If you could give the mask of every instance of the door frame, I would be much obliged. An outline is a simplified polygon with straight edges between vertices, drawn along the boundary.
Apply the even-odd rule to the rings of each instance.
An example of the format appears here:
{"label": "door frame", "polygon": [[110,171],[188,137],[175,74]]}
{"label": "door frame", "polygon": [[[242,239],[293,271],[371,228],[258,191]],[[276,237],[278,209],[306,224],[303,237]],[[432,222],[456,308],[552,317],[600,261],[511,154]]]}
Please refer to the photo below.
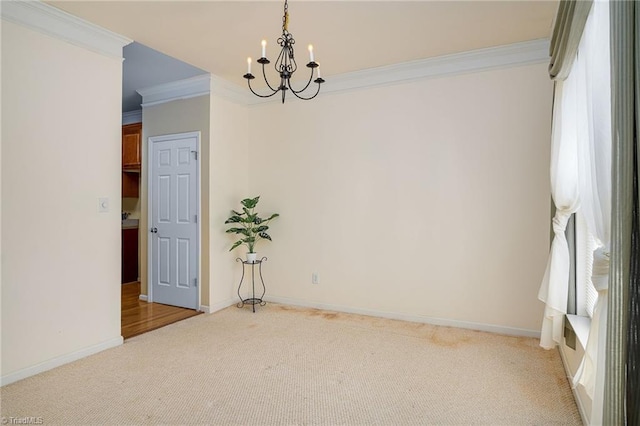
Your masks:
{"label": "door frame", "polygon": [[153,267],[153,242],[150,231],[152,226],[152,210],[153,206],[152,202],[153,186],[153,144],[157,142],[163,142],[169,140],[194,137],[196,138],[196,149],[197,153],[196,170],[197,218],[197,250],[196,254],[197,270],[197,311],[202,311],[201,298],[202,285],[201,274],[201,257],[202,249],[201,245],[202,227],[201,200],[201,169],[200,165],[201,161],[200,155],[201,149],[201,131],[191,131],[193,132],[176,133],[157,136],[151,136],[147,138],[147,156],[148,160],[147,181],[147,234],[147,290],[149,303],[153,302],[153,283],[152,279]]}

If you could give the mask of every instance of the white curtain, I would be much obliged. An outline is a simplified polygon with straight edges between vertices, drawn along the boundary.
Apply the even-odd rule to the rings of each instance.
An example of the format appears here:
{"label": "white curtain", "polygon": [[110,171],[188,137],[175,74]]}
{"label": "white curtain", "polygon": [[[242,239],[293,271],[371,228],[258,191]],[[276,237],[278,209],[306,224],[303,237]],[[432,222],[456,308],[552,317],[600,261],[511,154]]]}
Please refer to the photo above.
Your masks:
{"label": "white curtain", "polygon": [[570,217],[580,206],[579,188],[577,132],[575,121],[577,99],[576,94],[577,87],[576,82],[570,75],[565,81],[556,81],[555,87],[551,149],[551,191],[556,210],[553,220],[554,235],[546,270],[538,296],[546,305],[544,314],[540,344],[543,348],[551,349],[561,342],[563,321],[567,306],[570,259],[569,250],[565,234],[566,225]]}
{"label": "white curtain", "polygon": [[601,424],[603,411],[606,329],[609,270],[609,259],[611,216],[611,104],[609,29],[609,6],[607,1],[596,1],[588,18],[578,52],[578,57],[572,71],[577,81],[577,104],[579,108],[577,115],[580,189],[581,199],[581,210],[591,234],[595,236],[599,246],[594,253],[592,281],[598,293],[584,358],[574,378],[574,385],[582,384],[592,400],[591,424]]}
{"label": "white curtain", "polygon": [[553,224],[555,234],[545,275],[540,289],[539,298],[546,303],[541,336],[541,346],[550,349],[561,342],[563,317],[566,312],[570,261],[568,248],[564,233],[568,217],[579,208],[585,219],[590,232],[597,239],[598,247],[594,253],[592,280],[598,295],[584,357],[574,378],[574,385],[582,384],[592,400],[591,424],[601,424],[603,415],[607,301],[609,266],[611,191],[611,96],[609,32],[609,5],[607,1],[595,1],[586,23],[575,61],[566,79],[556,83],[553,124],[551,170],[552,195],[557,209]]}

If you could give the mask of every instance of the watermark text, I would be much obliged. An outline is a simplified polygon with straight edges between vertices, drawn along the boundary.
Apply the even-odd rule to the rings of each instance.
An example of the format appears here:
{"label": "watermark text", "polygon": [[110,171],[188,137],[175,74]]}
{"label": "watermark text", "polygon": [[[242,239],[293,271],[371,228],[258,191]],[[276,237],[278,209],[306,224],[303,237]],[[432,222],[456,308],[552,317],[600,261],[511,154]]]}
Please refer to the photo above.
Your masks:
{"label": "watermark text", "polygon": [[0,419],[0,423],[3,425],[41,425],[45,423],[43,417],[36,417],[32,416],[18,417],[7,416]]}

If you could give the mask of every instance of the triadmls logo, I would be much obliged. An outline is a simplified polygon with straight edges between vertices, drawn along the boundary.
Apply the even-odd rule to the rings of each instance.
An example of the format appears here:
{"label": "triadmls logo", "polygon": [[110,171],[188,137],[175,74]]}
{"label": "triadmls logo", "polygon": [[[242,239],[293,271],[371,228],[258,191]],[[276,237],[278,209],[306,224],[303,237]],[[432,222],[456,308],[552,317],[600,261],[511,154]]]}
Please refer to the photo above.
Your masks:
{"label": "triadmls logo", "polygon": [[6,417],[1,417],[1,425],[40,425],[44,423],[43,417],[25,416],[27,417],[15,417],[10,416]]}

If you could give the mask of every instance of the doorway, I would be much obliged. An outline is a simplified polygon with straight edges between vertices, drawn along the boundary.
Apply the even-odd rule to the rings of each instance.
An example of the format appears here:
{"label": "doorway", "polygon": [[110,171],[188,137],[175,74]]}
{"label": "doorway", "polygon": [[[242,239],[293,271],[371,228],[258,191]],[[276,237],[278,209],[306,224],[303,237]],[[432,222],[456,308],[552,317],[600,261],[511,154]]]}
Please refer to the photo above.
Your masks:
{"label": "doorway", "polygon": [[[143,223],[148,216],[142,197],[147,189],[147,184],[142,188],[142,175],[133,171],[141,172],[142,167],[138,166],[136,170],[130,170],[128,174],[123,173],[123,178],[136,177],[135,184],[127,186],[129,179],[123,180],[123,187],[132,188],[133,192],[123,192],[122,210],[131,214],[127,220],[128,227],[139,228],[139,237],[132,236],[131,240],[137,243],[137,254],[134,247],[130,249],[131,254],[126,257],[137,264],[137,271],[131,283],[122,286],[121,323],[124,338],[131,337],[131,333],[138,334],[180,320],[180,308],[152,303],[150,280],[148,266],[148,246],[152,243],[154,234],[149,234],[149,226]],[[123,48],[122,110],[123,114],[122,125],[143,122],[142,105],[142,96],[136,91],[142,88],[154,87],[206,74],[208,72],[134,41]],[[142,141],[142,132],[140,132],[139,146],[147,153],[147,140]],[[140,152],[139,160],[144,162],[144,170],[148,161]],[[197,311],[188,311],[183,315],[196,315]],[[171,313],[163,308],[178,310]],[[132,235],[134,230],[128,230]]]}

